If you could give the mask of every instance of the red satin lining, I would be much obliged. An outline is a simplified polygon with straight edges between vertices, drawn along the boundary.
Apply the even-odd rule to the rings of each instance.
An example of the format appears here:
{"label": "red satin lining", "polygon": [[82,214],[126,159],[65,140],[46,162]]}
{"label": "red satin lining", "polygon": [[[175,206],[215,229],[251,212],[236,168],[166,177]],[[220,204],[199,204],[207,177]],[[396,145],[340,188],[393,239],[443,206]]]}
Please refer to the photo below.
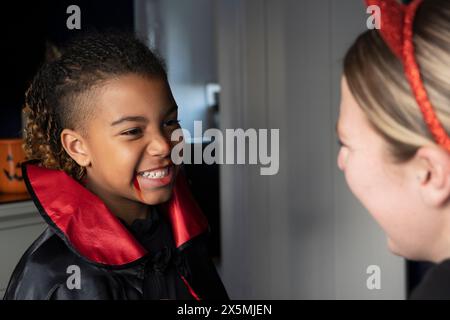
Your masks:
{"label": "red satin lining", "polygon": [[176,246],[179,247],[194,237],[204,233],[208,228],[208,223],[206,218],[190,193],[186,179],[182,171],[177,176],[171,200],[167,203],[165,205],[168,216],[171,221]]}
{"label": "red satin lining", "polygon": [[131,234],[109,210],[99,198],[63,171],[47,169],[34,165],[27,165],[27,176],[37,198],[45,212],[57,227],[63,232],[70,243],[81,255],[94,262],[109,265],[121,265],[129,263],[145,255],[146,251],[135,239]]}
{"label": "red satin lining", "polygon": [[[40,205],[44,209],[43,216],[47,215],[64,235],[76,251],[81,255],[94,262],[103,264],[116,266],[130,263],[144,256],[146,251],[133,236],[109,210],[101,199],[63,171],[44,168],[33,164],[26,164],[26,171],[28,180]],[[177,179],[176,187],[181,187],[180,191],[174,188],[174,195],[166,206],[168,210],[167,214],[172,225],[176,247],[180,246],[194,237],[206,231],[208,225],[205,218],[189,193],[184,179]]]}

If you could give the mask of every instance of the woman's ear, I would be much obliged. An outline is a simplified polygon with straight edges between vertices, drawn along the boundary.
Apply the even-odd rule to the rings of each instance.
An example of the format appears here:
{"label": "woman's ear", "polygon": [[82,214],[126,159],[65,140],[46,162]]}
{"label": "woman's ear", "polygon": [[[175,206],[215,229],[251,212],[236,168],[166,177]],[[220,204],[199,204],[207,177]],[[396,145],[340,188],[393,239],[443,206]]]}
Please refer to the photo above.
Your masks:
{"label": "woman's ear", "polygon": [[440,147],[431,145],[420,147],[415,156],[415,157],[419,165],[415,168],[416,177],[422,198],[427,205],[434,207],[439,207],[444,205],[450,198],[450,153]]}
{"label": "woman's ear", "polygon": [[61,142],[63,147],[70,156],[79,166],[86,167],[91,163],[90,158],[86,142],[81,135],[74,131],[69,129],[64,129],[61,133]]}

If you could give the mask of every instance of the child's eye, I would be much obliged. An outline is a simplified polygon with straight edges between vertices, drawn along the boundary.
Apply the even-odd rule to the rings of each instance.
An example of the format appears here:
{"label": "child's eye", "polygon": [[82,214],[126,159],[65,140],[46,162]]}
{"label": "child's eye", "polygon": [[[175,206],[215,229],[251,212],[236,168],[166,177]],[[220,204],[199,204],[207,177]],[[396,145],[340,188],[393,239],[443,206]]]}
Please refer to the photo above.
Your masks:
{"label": "child's eye", "polygon": [[123,132],[122,135],[127,135],[131,136],[136,135],[142,133],[142,130],[139,128],[133,128],[133,129]]}
{"label": "child's eye", "polygon": [[167,121],[164,123],[164,126],[178,126],[180,122],[180,120],[176,119],[172,119]]}

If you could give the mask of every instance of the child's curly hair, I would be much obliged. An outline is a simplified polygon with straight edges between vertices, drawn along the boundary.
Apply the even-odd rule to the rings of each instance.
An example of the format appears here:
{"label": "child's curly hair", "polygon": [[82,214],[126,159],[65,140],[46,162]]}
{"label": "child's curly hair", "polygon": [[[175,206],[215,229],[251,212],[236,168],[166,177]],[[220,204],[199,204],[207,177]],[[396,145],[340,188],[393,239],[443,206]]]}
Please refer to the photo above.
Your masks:
{"label": "child's curly hair", "polygon": [[77,180],[82,180],[86,172],[84,167],[79,166],[66,152],[61,143],[60,134],[64,128],[76,130],[83,136],[87,136],[86,125],[92,117],[94,109],[88,100],[95,88],[100,86],[106,80],[125,74],[133,73],[149,77],[158,77],[167,81],[166,67],[162,59],[131,34],[93,34],[85,35],[74,40],[63,50],[61,55],[52,61],[47,62],[40,68],[26,92],[24,114],[27,120],[24,131],[24,142],[23,146],[27,160],[36,159],[41,166],[53,169],[61,169]]}

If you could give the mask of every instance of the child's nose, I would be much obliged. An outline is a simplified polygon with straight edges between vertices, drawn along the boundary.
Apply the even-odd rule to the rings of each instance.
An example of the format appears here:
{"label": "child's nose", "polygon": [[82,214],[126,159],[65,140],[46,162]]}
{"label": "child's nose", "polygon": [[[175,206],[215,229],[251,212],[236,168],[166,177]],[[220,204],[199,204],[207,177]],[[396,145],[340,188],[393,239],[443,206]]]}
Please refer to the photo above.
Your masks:
{"label": "child's nose", "polygon": [[167,138],[163,135],[154,135],[151,140],[147,147],[147,152],[153,156],[164,157],[164,158],[169,156],[171,151],[171,145]]}

